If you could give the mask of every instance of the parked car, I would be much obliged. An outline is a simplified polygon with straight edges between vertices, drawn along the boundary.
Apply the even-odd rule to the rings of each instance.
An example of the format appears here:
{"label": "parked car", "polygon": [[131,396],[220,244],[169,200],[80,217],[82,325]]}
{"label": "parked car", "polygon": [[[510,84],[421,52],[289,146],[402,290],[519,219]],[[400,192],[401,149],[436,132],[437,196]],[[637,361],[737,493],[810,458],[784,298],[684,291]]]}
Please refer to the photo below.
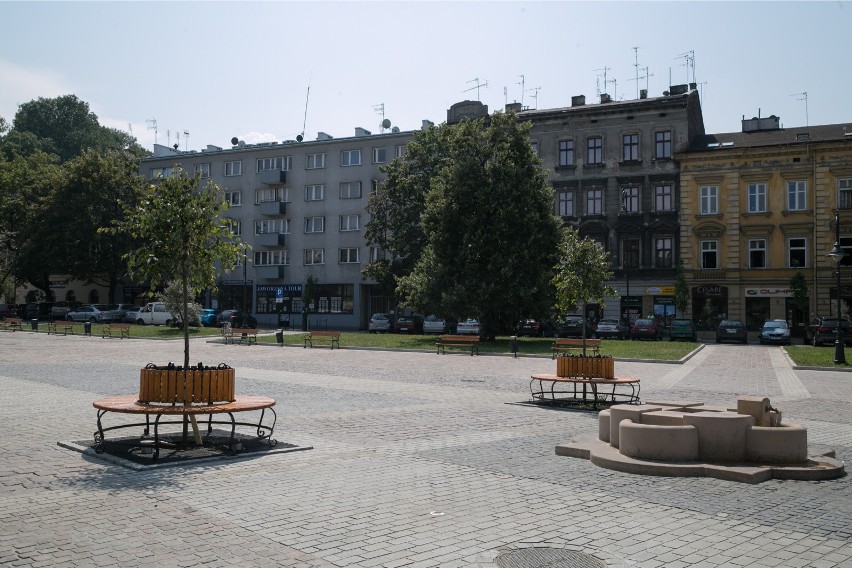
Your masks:
{"label": "parked car", "polygon": [[656,341],[661,339],[662,335],[662,330],[654,319],[650,318],[641,318],[636,320],[635,320],[630,330],[631,339],[648,339]]}
{"label": "parked car", "polygon": [[595,337],[600,338],[609,338],[624,339],[629,336],[630,328],[629,324],[625,320],[614,318],[606,318],[599,321],[594,332]]}
{"label": "parked car", "polygon": [[139,306],[135,306],[126,311],[125,315],[122,320],[123,322],[128,323],[136,323],[139,318],[139,314],[143,307]]}
{"label": "parked car", "polygon": [[481,327],[480,323],[477,319],[473,318],[469,318],[458,322],[456,329],[456,334],[463,335],[479,335],[481,331]]}
{"label": "parked car", "polygon": [[8,304],[4,303],[0,303],[0,319],[4,319],[7,317],[16,317],[13,308]]}
{"label": "parked car", "polygon": [[[65,319],[65,316],[70,312],[81,306],[82,304],[78,302],[58,302],[51,305],[49,309],[50,317],[53,319]],[[41,307],[39,311],[41,314]]]}
{"label": "parked car", "polygon": [[737,341],[746,344],[747,342],[747,328],[741,320],[722,320],[716,330],[716,343],[720,343],[723,341]]}
{"label": "parked car", "polygon": [[110,305],[109,308],[111,321],[118,322],[122,322],[125,317],[127,312],[137,309],[137,308],[134,304],[124,303]]}
{"label": "parked car", "polygon": [[697,332],[694,322],[690,319],[676,319],[678,318],[672,320],[670,330],[669,341],[681,340],[681,339],[694,342],[697,342]]}
{"label": "parked car", "polygon": [[543,322],[535,320],[525,320],[519,323],[515,332],[516,336],[542,337],[545,333],[546,326]]}
{"label": "parked car", "polygon": [[88,321],[93,323],[107,321],[105,317],[107,313],[104,305],[82,305],[74,310],[67,312],[64,319],[68,321],[80,321],[84,322]]}
{"label": "parked car", "polygon": [[216,309],[209,308],[201,310],[200,319],[200,323],[204,326],[217,326],[217,321],[218,315],[220,314],[220,310]]}
{"label": "parked car", "polygon": [[232,328],[232,329],[243,328],[257,328],[257,320],[250,314],[246,312],[238,310],[225,310],[218,315],[217,324],[220,328],[226,323],[230,323]]}
{"label": "parked car", "polygon": [[148,302],[137,314],[137,318],[136,323],[144,325],[165,325],[170,326],[178,319],[170,311],[166,309],[165,303],[161,302]]}
{"label": "parked car", "polygon": [[423,325],[423,332],[428,334],[429,333],[442,334],[447,333],[447,322],[444,318],[434,315],[429,315],[424,318]]}
{"label": "parked car", "polygon": [[583,316],[578,314],[567,315],[564,320],[558,323],[557,328],[557,333],[558,337],[583,337],[584,327],[585,325],[586,329],[585,337],[591,337],[590,331]]}
{"label": "parked car", "polygon": [[391,332],[391,321],[389,315],[385,313],[374,313],[371,317],[368,327],[368,331],[372,333],[387,332]]}
{"label": "parked car", "polygon": [[[817,317],[812,321],[808,327],[808,335],[809,341],[813,346],[832,345],[836,342],[837,318]],[[840,320],[840,331],[841,341],[847,346],[852,345],[852,324],[846,320]]]}
{"label": "parked car", "polygon": [[759,338],[760,345],[775,343],[785,345],[790,345],[791,341],[790,336],[790,328],[785,320],[768,320],[763,325],[760,331]]}
{"label": "parked car", "polygon": [[394,322],[392,327],[394,332],[399,333],[412,333],[419,334],[423,333],[423,317],[414,315],[412,316],[405,316],[401,317]]}

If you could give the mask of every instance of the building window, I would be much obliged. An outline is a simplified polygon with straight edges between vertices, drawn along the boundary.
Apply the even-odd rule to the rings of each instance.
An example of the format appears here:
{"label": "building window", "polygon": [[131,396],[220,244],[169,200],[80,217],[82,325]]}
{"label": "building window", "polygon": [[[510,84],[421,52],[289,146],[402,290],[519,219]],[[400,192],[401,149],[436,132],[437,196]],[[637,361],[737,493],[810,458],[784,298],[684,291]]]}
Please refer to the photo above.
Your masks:
{"label": "building window", "polygon": [[400,158],[404,155],[405,151],[405,145],[399,145],[395,146],[395,156],[396,158]]}
{"label": "building window", "polygon": [[747,185],[748,205],[748,212],[752,213],[767,212],[767,206],[766,183],[751,183]]}
{"label": "building window", "polygon": [[240,176],[242,173],[242,161],[229,161],[224,163],[224,176]]}
{"label": "building window", "polygon": [[635,185],[629,185],[622,188],[622,210],[626,213],[636,213],[640,212],[640,186],[633,184]]}
{"label": "building window", "polygon": [[325,199],[325,184],[313,184],[305,186],[305,201],[320,201]]}
{"label": "building window", "polygon": [[210,178],[210,163],[202,163],[200,164],[196,164],[194,168],[195,175],[197,175],[203,178]]}
{"label": "building window", "polygon": [[603,189],[591,189],[587,190],[586,209],[586,215],[603,215]]}
{"label": "building window", "polygon": [[847,178],[843,179],[838,179],[838,207],[842,209],[852,209],[852,178]]}
{"label": "building window", "polygon": [[379,259],[383,257],[380,252],[380,248],[376,246],[370,246],[369,249],[369,258],[370,262],[378,261]]}
{"label": "building window", "polygon": [[806,238],[790,238],[788,241],[788,268],[807,268],[807,253]]}
{"label": "building window", "polygon": [[306,154],[306,169],[320,169],[325,168],[326,157],[326,153],[317,153],[313,154]]}
{"label": "building window", "polygon": [[638,269],[640,265],[640,242],[638,238],[627,238],[622,240],[622,268],[627,269]]}
{"label": "building window", "polygon": [[789,181],[787,184],[787,202],[788,210],[793,211],[801,211],[805,210],[807,206],[806,195],[806,181]]}
{"label": "building window", "polygon": [[305,249],[304,254],[304,265],[315,265],[324,264],[324,248],[315,248],[313,249]]}
{"label": "building window", "polygon": [[660,131],[655,133],[655,155],[656,159],[670,159],[672,155],[671,151],[672,133],[671,131]]}
{"label": "building window", "polygon": [[241,206],[241,191],[224,191],[224,199],[231,207],[236,206]]}
{"label": "building window", "polygon": [[628,134],[623,136],[623,161],[639,161],[639,134]]}
{"label": "building window", "polygon": [[531,141],[530,144],[531,149],[534,154],[539,155],[539,143],[536,141]]}
{"label": "building window", "polygon": [[266,188],[255,190],[255,204],[273,202],[285,202],[289,201],[289,188],[278,187],[280,188]]}
{"label": "building window", "polygon": [[373,195],[378,195],[379,193],[379,188],[380,184],[379,180],[375,179],[374,179],[372,180],[371,181],[371,187],[370,194]]}
{"label": "building window", "polygon": [[341,151],[341,159],[340,166],[356,166],[361,165],[361,149],[355,149],[353,150],[345,150]]}
{"label": "building window", "polygon": [[256,220],[254,223],[254,227],[255,235],[268,234],[289,234],[290,230],[289,229],[290,224],[288,219],[276,219],[274,220]]}
{"label": "building window", "polygon": [[574,165],[574,140],[560,140],[558,143],[558,166],[570,166]]}
{"label": "building window", "polygon": [[286,157],[262,158],[257,159],[257,172],[272,170],[290,171],[292,168],[292,156],[284,156]]}
{"label": "building window", "polygon": [[560,190],[557,195],[558,215],[562,217],[572,217],[575,215],[574,208],[574,192],[570,190]]}
{"label": "building window", "polygon": [[348,215],[340,215],[340,232],[356,231],[360,230],[360,215],[356,214],[352,214]]}
{"label": "building window", "polygon": [[151,171],[151,179],[164,179],[169,178],[173,176],[173,167],[166,167],[162,168],[153,168]]}
{"label": "building window", "polygon": [[231,235],[236,236],[241,236],[242,234],[241,225],[241,221],[233,219],[227,219],[226,217],[226,222]]}
{"label": "building window", "polygon": [[656,211],[674,211],[673,189],[672,185],[667,184],[655,185],[655,207]]}
{"label": "building window", "polygon": [[704,269],[717,269],[719,265],[718,262],[718,241],[712,240],[714,241],[701,241],[700,245],[701,247],[701,267]]}
{"label": "building window", "polygon": [[748,242],[749,268],[757,269],[766,268],[766,239],[750,239]]}
{"label": "building window", "polygon": [[339,263],[344,264],[355,264],[360,263],[360,248],[340,248],[339,251]]}
{"label": "building window", "polygon": [[325,218],[321,216],[315,217],[309,217],[305,218],[305,233],[320,233],[324,232],[324,224]]}
{"label": "building window", "polygon": [[387,147],[377,147],[372,149],[372,161],[374,164],[385,163],[387,160]]}
{"label": "building window", "polygon": [[340,199],[356,199],[362,197],[361,182],[357,181],[358,182],[344,182],[340,184]]}
{"label": "building window", "polygon": [[657,237],[655,240],[655,266],[658,268],[671,268],[673,265],[673,237]]}
{"label": "building window", "polygon": [[719,209],[718,202],[718,186],[702,186],[700,189],[700,214],[717,214]]}
{"label": "building window", "polygon": [[272,266],[289,265],[289,249],[275,249],[271,250],[254,251],[254,262],[255,266]]}
{"label": "building window", "polygon": [[587,164],[591,165],[594,164],[602,164],[602,137],[592,137],[587,140]]}

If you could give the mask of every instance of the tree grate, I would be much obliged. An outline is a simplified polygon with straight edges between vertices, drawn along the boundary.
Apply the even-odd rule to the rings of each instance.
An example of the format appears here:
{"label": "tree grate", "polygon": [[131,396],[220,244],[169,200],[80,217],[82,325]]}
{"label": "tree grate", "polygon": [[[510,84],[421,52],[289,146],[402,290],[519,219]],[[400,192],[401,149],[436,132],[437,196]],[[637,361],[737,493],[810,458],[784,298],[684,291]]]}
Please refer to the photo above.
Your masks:
{"label": "tree grate", "polygon": [[494,560],[494,564],[502,568],[605,568],[607,564],[595,557],[585,553],[560,549],[546,548],[527,548],[499,554]]}

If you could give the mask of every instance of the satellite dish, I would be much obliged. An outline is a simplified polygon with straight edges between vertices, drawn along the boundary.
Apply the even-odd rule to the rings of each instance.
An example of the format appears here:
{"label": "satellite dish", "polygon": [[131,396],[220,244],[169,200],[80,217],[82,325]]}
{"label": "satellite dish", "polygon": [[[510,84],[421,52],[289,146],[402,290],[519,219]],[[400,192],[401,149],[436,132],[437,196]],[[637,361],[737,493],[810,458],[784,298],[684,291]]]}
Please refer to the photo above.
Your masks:
{"label": "satellite dish", "polygon": [[236,137],[233,137],[231,140],[231,144],[233,145],[237,145],[239,141],[240,140]]}
{"label": "satellite dish", "polygon": [[388,119],[384,119],[381,124],[382,128],[384,128],[386,129],[391,127],[391,121]]}
{"label": "satellite dish", "polygon": [[246,145],[245,141],[241,140],[239,140],[238,144],[240,148],[246,147],[244,146]]}
{"label": "satellite dish", "polygon": [[302,134],[298,134],[300,135],[297,135],[296,140],[298,142],[302,142],[303,140],[303,138]]}
{"label": "satellite dish", "polygon": [[392,133],[399,133],[400,131],[399,127],[395,126],[391,129]]}

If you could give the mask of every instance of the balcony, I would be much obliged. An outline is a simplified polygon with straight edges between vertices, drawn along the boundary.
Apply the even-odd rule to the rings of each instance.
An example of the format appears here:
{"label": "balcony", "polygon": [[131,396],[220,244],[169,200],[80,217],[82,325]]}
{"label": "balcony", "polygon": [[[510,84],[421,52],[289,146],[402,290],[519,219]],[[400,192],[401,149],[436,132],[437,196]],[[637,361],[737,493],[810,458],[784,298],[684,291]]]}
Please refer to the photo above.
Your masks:
{"label": "balcony", "polygon": [[286,266],[282,265],[266,265],[262,266],[255,266],[255,274],[258,279],[281,279],[285,278]]}
{"label": "balcony", "polygon": [[269,247],[280,246],[285,246],[285,239],[286,235],[282,233],[261,233],[255,235],[254,244],[258,246],[265,246]]}
{"label": "balcony", "polygon": [[265,170],[257,173],[258,181],[267,185],[277,185],[286,184],[286,171],[278,170]]}
{"label": "balcony", "polygon": [[696,281],[712,281],[725,280],[726,276],[726,271],[723,269],[707,269],[703,270],[697,270],[693,272],[693,279]]}
{"label": "balcony", "polygon": [[261,214],[267,216],[275,216],[286,215],[286,208],[287,204],[286,202],[272,201],[258,203],[257,205]]}

